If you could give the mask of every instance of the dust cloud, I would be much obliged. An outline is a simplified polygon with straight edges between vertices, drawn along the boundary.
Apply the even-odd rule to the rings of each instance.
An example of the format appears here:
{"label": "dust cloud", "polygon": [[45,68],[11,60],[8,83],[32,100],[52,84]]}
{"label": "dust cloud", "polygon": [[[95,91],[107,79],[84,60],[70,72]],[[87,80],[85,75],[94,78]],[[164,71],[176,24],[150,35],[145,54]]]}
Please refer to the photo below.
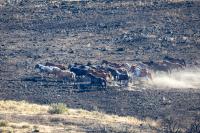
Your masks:
{"label": "dust cloud", "polygon": [[148,83],[149,84],[156,87],[161,88],[176,88],[185,89],[187,88],[200,89],[200,68],[186,68],[188,69],[173,71],[170,74],[166,73],[157,73],[153,74],[153,78],[151,82],[150,80]]}

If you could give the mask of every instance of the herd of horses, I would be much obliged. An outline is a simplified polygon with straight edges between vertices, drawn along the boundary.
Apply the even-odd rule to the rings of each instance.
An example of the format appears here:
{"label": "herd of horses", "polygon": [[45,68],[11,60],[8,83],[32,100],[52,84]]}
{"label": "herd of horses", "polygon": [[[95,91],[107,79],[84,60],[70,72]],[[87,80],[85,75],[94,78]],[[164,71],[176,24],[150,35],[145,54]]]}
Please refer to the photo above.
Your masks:
{"label": "herd of horses", "polygon": [[44,65],[40,64],[35,64],[35,69],[38,73],[50,75],[54,75],[55,78],[63,80],[63,83],[67,81],[69,82],[73,82],[74,83],[78,81],[78,79],[85,78],[89,79],[91,85],[96,85],[100,87],[106,88],[107,87],[107,83],[117,82],[121,85],[123,85],[127,86],[129,82],[133,82],[137,79],[139,78],[147,80],[151,80],[152,78],[152,73],[160,71],[169,73],[173,71],[171,70],[178,69],[182,69],[187,66],[186,65],[185,61],[186,60],[173,58],[174,57],[165,56],[162,61],[152,61],[136,63],[132,64],[126,63],[124,64],[111,62],[106,60],[100,61],[102,62],[98,65],[93,64],[89,62],[86,64],[75,63],[67,66],[62,64],[56,64],[48,62],[47,61]]}

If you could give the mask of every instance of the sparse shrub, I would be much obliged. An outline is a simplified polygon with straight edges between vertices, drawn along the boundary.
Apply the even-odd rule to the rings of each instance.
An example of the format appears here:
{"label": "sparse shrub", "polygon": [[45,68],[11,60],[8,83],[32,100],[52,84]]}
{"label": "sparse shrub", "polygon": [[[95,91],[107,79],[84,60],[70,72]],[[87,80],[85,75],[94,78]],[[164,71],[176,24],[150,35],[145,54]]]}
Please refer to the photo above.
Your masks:
{"label": "sparse shrub", "polygon": [[0,127],[4,127],[8,126],[8,122],[6,121],[0,121]]}
{"label": "sparse shrub", "polygon": [[62,114],[68,111],[68,110],[65,104],[61,103],[54,103],[56,104],[51,104],[51,107],[48,112],[51,114]]}
{"label": "sparse shrub", "polygon": [[97,106],[93,106],[93,110],[98,112],[99,111]]}
{"label": "sparse shrub", "polygon": [[63,118],[52,118],[51,117],[50,122],[59,122],[63,121]]}
{"label": "sparse shrub", "polygon": [[33,131],[31,132],[39,132],[39,127],[37,126],[33,126]]}
{"label": "sparse shrub", "polygon": [[15,133],[10,129],[0,129],[0,133]]}
{"label": "sparse shrub", "polygon": [[171,118],[172,117],[168,118],[164,121],[163,126],[163,132],[166,133],[182,133],[180,126],[178,123],[179,122],[177,122],[173,119]]}
{"label": "sparse shrub", "polygon": [[28,125],[23,125],[22,128],[30,128],[30,126]]}
{"label": "sparse shrub", "polygon": [[197,117],[194,122],[190,125],[189,129],[187,129],[186,133],[200,133],[200,117]]}

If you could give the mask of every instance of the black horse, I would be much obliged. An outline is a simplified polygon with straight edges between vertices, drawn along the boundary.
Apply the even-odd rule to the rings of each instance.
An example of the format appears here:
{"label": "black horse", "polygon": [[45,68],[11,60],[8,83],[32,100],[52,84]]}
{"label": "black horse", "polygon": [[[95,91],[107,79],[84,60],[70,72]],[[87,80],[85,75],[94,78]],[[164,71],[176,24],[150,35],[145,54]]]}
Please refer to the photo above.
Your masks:
{"label": "black horse", "polygon": [[72,67],[69,69],[70,71],[75,73],[77,77],[84,76],[86,76],[88,73],[88,69],[83,68],[79,67],[75,67],[77,66],[73,67]]}
{"label": "black horse", "polygon": [[115,80],[117,80],[117,77],[119,72],[115,69],[111,67],[108,66],[108,68],[107,66],[105,70],[109,72],[110,72],[114,79]]}
{"label": "black horse", "polygon": [[108,87],[107,86],[106,80],[104,78],[98,77],[90,73],[87,74],[87,75],[91,80],[91,85],[96,85],[100,86],[104,88]]}
{"label": "black horse", "polygon": [[121,85],[124,80],[126,87],[128,85],[129,77],[128,72],[126,73],[122,73],[118,72],[117,76],[117,80],[120,81]]}

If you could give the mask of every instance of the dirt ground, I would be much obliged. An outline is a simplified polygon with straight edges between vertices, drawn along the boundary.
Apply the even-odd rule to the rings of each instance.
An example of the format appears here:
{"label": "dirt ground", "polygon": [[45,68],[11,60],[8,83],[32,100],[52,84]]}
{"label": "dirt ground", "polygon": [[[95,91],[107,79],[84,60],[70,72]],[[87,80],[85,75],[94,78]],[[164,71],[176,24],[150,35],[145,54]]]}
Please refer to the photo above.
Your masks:
{"label": "dirt ground", "polygon": [[125,116],[130,115],[141,119],[150,118],[157,120],[164,120],[172,117],[183,128],[187,128],[193,119],[200,115],[200,93],[199,89],[169,89],[153,88],[146,86],[140,85],[131,90],[121,87],[109,87],[105,90],[90,87],[86,89],[63,84],[50,77],[43,81],[28,80],[34,77],[40,77],[34,70],[35,64],[49,61],[68,65],[75,62],[84,63],[90,62],[97,64],[104,59],[115,62],[126,63],[131,63],[141,61],[156,60],[160,60],[166,55],[172,56],[178,58],[183,58],[186,62],[188,67],[200,65],[200,1],[186,1],[182,0],[178,1],[144,1],[118,0],[114,1],[108,0],[73,2],[52,1],[38,0],[28,1],[24,0],[17,3],[9,3],[0,6],[0,100],[24,100],[35,103],[46,104],[62,102],[73,108],[82,108],[88,110],[96,110],[111,114],[115,114]]}

